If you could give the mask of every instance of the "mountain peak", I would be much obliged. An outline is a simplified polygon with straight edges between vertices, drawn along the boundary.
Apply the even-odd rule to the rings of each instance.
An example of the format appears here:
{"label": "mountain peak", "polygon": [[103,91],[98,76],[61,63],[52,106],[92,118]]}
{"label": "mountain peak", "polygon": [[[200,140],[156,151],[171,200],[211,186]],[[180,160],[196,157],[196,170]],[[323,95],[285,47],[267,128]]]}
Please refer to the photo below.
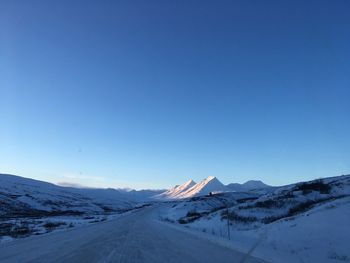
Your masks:
{"label": "mountain peak", "polygon": [[206,181],[210,181],[216,179],[218,179],[214,176],[209,176],[204,180]]}
{"label": "mountain peak", "polygon": [[215,177],[214,176],[210,176],[193,186],[185,192],[184,192],[178,197],[181,198],[187,198],[197,196],[201,196],[209,194],[211,192],[220,192],[227,191],[226,187]]}
{"label": "mountain peak", "polygon": [[196,183],[191,179],[183,184],[177,187],[171,189],[157,196],[156,198],[164,198],[175,199],[188,198],[196,196],[200,196],[209,194],[211,192],[220,192],[227,191],[226,187],[214,176],[208,176],[208,177],[204,179],[200,182]]}
{"label": "mountain peak", "polygon": [[169,190],[168,190],[164,192],[154,197],[156,198],[164,198],[175,199],[184,192],[196,185],[196,182],[195,182],[191,179],[180,185],[178,185]]}

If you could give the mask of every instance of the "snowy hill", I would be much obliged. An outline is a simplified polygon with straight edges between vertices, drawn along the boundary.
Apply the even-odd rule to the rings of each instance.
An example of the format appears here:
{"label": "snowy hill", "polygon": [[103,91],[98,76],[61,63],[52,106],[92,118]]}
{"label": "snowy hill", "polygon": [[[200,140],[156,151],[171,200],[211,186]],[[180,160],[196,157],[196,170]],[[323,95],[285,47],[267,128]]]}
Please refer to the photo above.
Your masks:
{"label": "snowy hill", "polygon": [[60,215],[86,213],[100,213],[106,211],[118,211],[132,208],[136,203],[127,196],[118,190],[112,189],[97,189],[64,187],[45,182],[17,176],[5,174],[0,174],[0,214],[2,218],[21,217],[25,217],[39,215]]}
{"label": "snowy hill", "polygon": [[257,180],[251,180],[242,184],[236,183],[232,183],[225,186],[231,191],[241,192],[267,188],[272,187],[266,184],[261,181]]}
{"label": "snowy hill", "polygon": [[154,196],[158,195],[166,191],[165,189],[157,190],[148,189],[146,190],[136,190],[122,191],[132,200],[138,202],[145,202],[152,201],[154,200]]}
{"label": "snowy hill", "polygon": [[61,186],[45,182],[17,176],[5,174],[0,174],[0,244],[4,240],[43,234],[53,231],[60,230],[100,222],[119,217],[126,213],[148,206],[148,204],[141,202],[148,199],[155,194],[161,192],[156,190],[147,190],[137,191],[133,190],[105,189],[84,188],[80,185],[79,188]]}
{"label": "snowy hill", "polygon": [[169,206],[168,211],[161,215],[163,220],[181,225],[185,225],[188,229],[192,229],[211,234],[223,238],[227,238],[227,219],[231,227],[231,236],[236,237],[230,242],[236,247],[243,251],[249,251],[254,248],[256,254],[271,262],[350,262],[350,255],[348,247],[350,232],[348,225],[350,201],[350,175],[344,175],[305,182],[298,183],[280,187],[267,191],[228,192],[187,199]]}

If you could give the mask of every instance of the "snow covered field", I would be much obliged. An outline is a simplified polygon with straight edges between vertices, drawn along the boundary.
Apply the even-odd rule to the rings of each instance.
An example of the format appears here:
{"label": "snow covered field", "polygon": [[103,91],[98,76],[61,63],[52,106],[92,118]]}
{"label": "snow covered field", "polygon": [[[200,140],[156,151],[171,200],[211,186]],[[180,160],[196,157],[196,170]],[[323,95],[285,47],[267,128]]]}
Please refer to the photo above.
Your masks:
{"label": "snow covered field", "polygon": [[125,192],[114,189],[101,189],[64,187],[44,182],[12,175],[0,174],[0,242],[7,242],[13,238],[17,238],[26,237],[32,235],[39,235],[51,232],[104,221],[118,217],[122,214],[143,206],[139,201],[139,197],[143,196],[144,198],[148,195],[153,195],[158,191],[139,192],[135,191],[129,192]]}
{"label": "snow covered field", "polygon": [[[334,177],[278,187],[267,187],[260,182],[252,182],[253,187],[234,185],[237,189],[249,189],[245,191],[230,192],[214,177],[210,177],[197,184],[191,180],[162,193],[150,190],[140,193],[133,191],[134,197],[114,189],[78,189],[63,187],[20,177],[0,175],[0,262],[47,262],[48,257],[53,262],[236,262],[311,263],[315,262],[338,263],[350,262],[350,175]],[[141,196],[149,202],[144,204],[139,202]],[[188,198],[180,199],[178,197],[189,193]],[[156,198],[151,203],[152,193]]]}
{"label": "snow covered field", "polygon": [[[199,197],[171,203],[159,216],[162,220],[190,230],[195,230],[205,235],[225,242],[237,249],[246,253],[250,253],[271,262],[350,262],[350,176],[340,176],[282,187],[261,195],[253,192],[241,193],[225,193],[212,196]],[[231,241],[228,239],[227,216],[226,207],[228,205],[230,228]]]}
{"label": "snow covered field", "polygon": [[0,221],[0,244],[14,241],[17,238],[23,238],[35,235],[40,235],[47,234],[53,232],[64,231],[69,229],[74,228],[80,227],[101,222],[113,220],[120,217],[125,216],[139,209],[146,207],[147,206],[140,206],[125,212],[115,213],[109,213],[89,215],[80,215],[43,217],[31,218],[27,218],[4,220]]}
{"label": "snow covered field", "polygon": [[80,262],[84,263],[93,262],[138,262],[153,263],[174,262],[194,263],[213,262],[234,263],[238,262],[255,263],[263,263],[264,261],[211,241],[176,229],[158,221],[157,216],[162,206],[144,208],[114,220],[107,221],[59,232],[50,233],[46,235],[36,236],[20,239],[0,245],[0,262],[4,263],[25,262]]}

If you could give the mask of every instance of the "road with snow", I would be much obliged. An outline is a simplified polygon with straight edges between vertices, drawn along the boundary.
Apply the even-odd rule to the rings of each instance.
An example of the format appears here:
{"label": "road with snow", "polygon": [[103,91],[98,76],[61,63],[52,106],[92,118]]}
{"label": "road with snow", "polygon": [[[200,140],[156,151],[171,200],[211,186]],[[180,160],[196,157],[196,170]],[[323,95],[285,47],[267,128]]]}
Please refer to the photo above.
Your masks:
{"label": "road with snow", "polygon": [[167,262],[202,262],[229,262],[263,263],[264,261],[256,258],[247,256],[242,253],[219,245],[207,240],[174,228],[156,220],[157,207],[148,207],[117,219],[86,226],[40,236],[33,236],[0,245],[0,262],[36,262],[101,262],[144,262],[148,263]]}

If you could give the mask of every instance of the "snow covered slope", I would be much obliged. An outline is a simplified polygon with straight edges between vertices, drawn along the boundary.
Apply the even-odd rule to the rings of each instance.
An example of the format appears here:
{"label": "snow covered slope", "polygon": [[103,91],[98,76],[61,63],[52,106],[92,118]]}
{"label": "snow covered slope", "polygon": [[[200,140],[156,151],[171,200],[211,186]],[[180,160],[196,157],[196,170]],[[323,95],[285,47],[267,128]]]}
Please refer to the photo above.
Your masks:
{"label": "snow covered slope", "polygon": [[147,189],[143,189],[145,190],[132,190],[126,191],[124,190],[125,193],[131,200],[139,202],[143,202],[154,201],[154,196],[158,195],[166,191],[165,189],[157,190]]}
{"label": "snow covered slope", "polygon": [[182,199],[194,197],[207,195],[212,192],[213,193],[229,191],[216,177],[210,176],[198,183],[195,183],[192,179],[183,184],[179,186],[175,186],[175,187],[159,195],[155,196],[156,199]]}
{"label": "snow covered slope", "polygon": [[231,243],[245,252],[254,249],[254,254],[272,262],[350,262],[349,244],[350,240],[349,216],[350,200],[350,175],[344,175],[305,182],[298,183],[272,189],[272,191],[227,192],[213,195],[193,198],[188,199],[169,205],[168,211],[161,215],[163,220],[207,233],[223,238],[228,237],[227,220],[230,223]]}
{"label": "snow covered slope", "polygon": [[53,184],[18,176],[4,174],[0,174],[0,214],[2,218],[15,218],[33,216],[58,215],[84,213],[96,213],[113,210],[115,211],[132,208],[135,203],[117,190],[111,189],[82,189],[58,186]]}
{"label": "snow covered slope", "polygon": [[223,192],[228,190],[216,177],[210,176],[198,183],[193,186],[186,191],[182,193],[177,197],[182,198],[188,198],[192,197],[199,196],[207,195],[212,192]]}
{"label": "snow covered slope", "polygon": [[173,188],[162,193],[156,196],[155,197],[155,198],[160,199],[164,198],[169,199],[175,199],[180,197],[178,196],[180,196],[196,184],[192,179],[188,181],[181,185],[178,185]]}

